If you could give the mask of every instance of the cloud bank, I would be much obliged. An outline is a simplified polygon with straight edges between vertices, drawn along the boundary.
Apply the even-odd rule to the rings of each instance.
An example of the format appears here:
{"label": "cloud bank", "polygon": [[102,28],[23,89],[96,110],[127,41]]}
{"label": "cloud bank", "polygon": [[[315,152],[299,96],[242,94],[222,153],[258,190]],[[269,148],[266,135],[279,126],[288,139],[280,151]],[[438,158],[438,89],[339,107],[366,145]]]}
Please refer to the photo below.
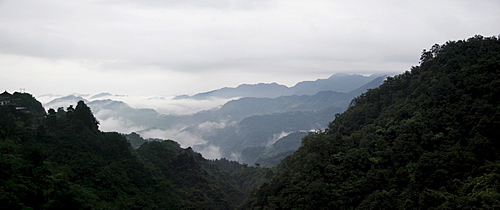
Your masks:
{"label": "cloud bank", "polygon": [[[422,49],[452,39],[462,39],[478,34],[489,36],[498,34],[497,27],[500,23],[500,1],[474,0],[405,2],[392,0],[354,1],[345,2],[322,0],[307,1],[291,0],[219,0],[169,1],[149,0],[145,1],[113,0],[71,1],[4,0],[0,2],[0,64],[2,68],[0,82],[12,91],[23,87],[34,94],[108,91],[121,94],[154,95],[168,96],[194,93],[226,86],[235,86],[242,83],[275,82],[291,85],[299,81],[328,76],[338,72],[367,73],[382,72],[402,72],[417,64]],[[27,75],[20,79],[14,74]]]}

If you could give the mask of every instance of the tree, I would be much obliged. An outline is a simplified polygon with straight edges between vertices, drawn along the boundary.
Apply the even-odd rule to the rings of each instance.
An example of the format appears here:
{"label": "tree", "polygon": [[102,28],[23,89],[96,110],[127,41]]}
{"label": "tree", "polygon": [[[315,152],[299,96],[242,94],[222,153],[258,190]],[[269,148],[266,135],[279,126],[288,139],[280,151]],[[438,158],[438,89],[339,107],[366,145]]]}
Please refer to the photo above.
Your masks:
{"label": "tree", "polygon": [[48,110],[48,114],[46,119],[47,121],[47,126],[52,127],[57,125],[57,118],[56,113],[54,109],[51,108]]}
{"label": "tree", "polygon": [[74,114],[74,120],[81,122],[84,126],[93,131],[97,131],[99,123],[92,113],[90,108],[82,101],[79,101],[75,109]]}

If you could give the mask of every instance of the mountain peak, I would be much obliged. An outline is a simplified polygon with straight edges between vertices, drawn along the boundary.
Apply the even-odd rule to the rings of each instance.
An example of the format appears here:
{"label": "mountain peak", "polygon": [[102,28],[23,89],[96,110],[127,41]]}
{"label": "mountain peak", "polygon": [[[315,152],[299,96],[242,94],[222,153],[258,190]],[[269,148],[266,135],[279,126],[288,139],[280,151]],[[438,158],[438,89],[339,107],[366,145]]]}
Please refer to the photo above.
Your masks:
{"label": "mountain peak", "polygon": [[103,92],[98,94],[97,94],[90,97],[90,99],[99,98],[103,97],[112,96],[112,94],[107,92]]}

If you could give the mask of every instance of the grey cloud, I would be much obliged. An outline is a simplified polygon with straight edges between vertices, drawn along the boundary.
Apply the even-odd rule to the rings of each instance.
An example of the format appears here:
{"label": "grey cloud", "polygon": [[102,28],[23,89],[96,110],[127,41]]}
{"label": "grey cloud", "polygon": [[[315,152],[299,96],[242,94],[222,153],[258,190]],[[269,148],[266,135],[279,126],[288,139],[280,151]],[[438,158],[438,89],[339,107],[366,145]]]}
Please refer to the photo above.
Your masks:
{"label": "grey cloud", "polygon": [[268,141],[266,145],[266,147],[269,147],[270,146],[280,139],[290,134],[292,132],[287,132],[283,131],[280,133],[273,134],[273,138]]}
{"label": "grey cloud", "polygon": [[108,118],[104,120],[99,119],[99,115],[96,115],[100,123],[99,129],[103,131],[117,132],[126,134],[128,133],[135,132],[139,130],[143,130],[145,128],[143,127],[134,125],[131,121],[121,118],[113,118],[115,117]]}
{"label": "grey cloud", "polygon": [[109,0],[105,3],[122,4],[129,4],[142,6],[147,7],[190,7],[199,8],[222,9],[245,9],[243,10],[257,9],[270,4],[274,0],[145,0],[141,1],[121,0]]}
{"label": "grey cloud", "polygon": [[169,139],[173,140],[177,142],[183,147],[191,147],[199,145],[204,145],[208,142],[207,141],[196,135],[192,133],[185,131],[184,130],[180,128],[175,128],[177,129],[152,129],[140,131],[138,133],[145,138],[150,138]]}
{"label": "grey cloud", "polygon": [[215,146],[211,144],[210,144],[200,148],[194,148],[199,152],[201,153],[204,158],[209,159],[217,159],[222,157],[222,154],[219,147]]}
{"label": "grey cloud", "polygon": [[[204,83],[212,85],[222,82],[218,87],[226,86],[237,79],[228,80],[220,79],[227,77],[247,78],[246,83],[256,82],[269,82],[279,79],[284,82],[304,80],[299,78],[310,75],[305,79],[328,76],[336,72],[348,72],[361,73],[382,70],[386,72],[402,72],[418,62],[419,52],[435,43],[443,43],[451,39],[462,39],[478,34],[489,36],[498,34],[497,27],[500,23],[499,2],[482,0],[473,2],[462,0],[450,2],[428,0],[413,2],[388,0],[343,2],[324,0],[311,1],[291,0],[254,1],[236,0],[175,0],[169,1],[151,0],[143,1],[121,0],[97,1],[46,1],[13,0],[1,2],[0,10],[0,54],[32,57],[32,66],[17,64],[9,57],[0,55],[0,63],[8,61],[11,69],[24,72],[45,71],[52,68],[64,68],[72,65],[80,67],[82,74],[96,73],[95,78],[102,78],[112,73],[148,73],[167,80],[173,76],[203,74]],[[67,62],[63,67],[53,63],[41,63],[40,58]],[[126,81],[137,78],[135,74],[129,77],[122,75],[122,86],[127,87]],[[163,87],[168,87],[165,82],[156,81]],[[180,87],[180,82],[175,82],[176,86]]]}
{"label": "grey cloud", "polygon": [[[81,54],[77,51],[82,49],[78,46],[63,37],[50,36],[49,34],[39,33],[33,33],[33,34],[4,30],[0,29],[0,43],[1,47],[0,51],[6,53],[18,54],[31,56],[51,58],[62,58],[66,57],[70,54],[76,53]],[[77,57],[74,55],[70,57]]]}

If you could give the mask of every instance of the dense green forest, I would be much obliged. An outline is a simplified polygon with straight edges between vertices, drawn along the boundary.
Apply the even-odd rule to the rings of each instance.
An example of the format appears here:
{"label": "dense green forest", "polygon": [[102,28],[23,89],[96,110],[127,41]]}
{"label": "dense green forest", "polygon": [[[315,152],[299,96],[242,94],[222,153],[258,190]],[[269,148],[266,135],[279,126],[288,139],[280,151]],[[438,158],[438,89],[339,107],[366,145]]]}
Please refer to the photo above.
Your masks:
{"label": "dense green forest", "polygon": [[388,78],[379,88],[373,89],[354,99],[347,111],[336,116],[335,120],[323,131],[308,135],[302,141],[302,146],[293,154],[284,159],[278,167],[277,175],[271,182],[263,185],[247,199],[244,207],[254,209],[432,209],[500,209],[500,40],[495,37],[483,37],[478,35],[467,40],[450,41],[443,45],[435,45],[429,50],[423,50],[420,64],[403,74]]}
{"label": "dense green forest", "polygon": [[[421,63],[403,74],[388,78],[380,87],[371,90],[354,99],[345,113],[336,116],[326,129],[305,135],[298,150],[286,158],[276,168],[253,167],[225,159],[207,160],[190,148],[181,148],[179,144],[170,140],[145,140],[135,133],[127,135],[100,131],[98,122],[87,105],[82,100],[74,107],[45,110],[40,103],[28,93],[14,93],[12,97],[15,104],[0,106],[0,208],[11,209],[285,209],[500,209],[500,39],[493,37],[477,36],[466,40],[451,41],[422,52]],[[287,154],[280,150],[271,148],[261,153],[268,155]],[[290,142],[297,144],[296,138],[289,138]]]}
{"label": "dense green forest", "polygon": [[[273,175],[271,169],[248,166],[224,159],[218,160],[207,160],[190,148],[182,149],[179,144],[171,140],[159,141],[146,141],[139,136],[133,135],[133,141],[128,141],[123,134],[102,132],[98,130],[98,122],[87,105],[81,100],[75,107],[71,106],[65,110],[61,108],[57,110],[51,109],[46,113],[40,103],[27,93],[15,93],[13,96],[15,103],[8,106],[0,106],[0,189],[0,209],[50,209],[54,208],[71,209],[235,209],[249,192]],[[135,146],[142,144],[136,151],[132,148],[131,143]],[[24,111],[16,109],[20,106],[27,107]]]}

